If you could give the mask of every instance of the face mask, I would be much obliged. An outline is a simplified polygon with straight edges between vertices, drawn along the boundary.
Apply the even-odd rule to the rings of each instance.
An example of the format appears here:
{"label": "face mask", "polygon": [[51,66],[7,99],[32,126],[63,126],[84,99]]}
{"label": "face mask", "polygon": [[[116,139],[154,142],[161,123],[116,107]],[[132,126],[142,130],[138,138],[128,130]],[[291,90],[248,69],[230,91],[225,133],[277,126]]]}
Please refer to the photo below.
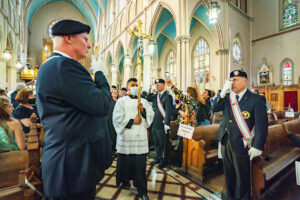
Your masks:
{"label": "face mask", "polygon": [[136,87],[131,87],[131,94],[135,96],[137,96],[138,90],[138,88]]}
{"label": "face mask", "polygon": [[28,102],[30,104],[35,104],[36,103],[36,99],[34,97],[33,99],[29,99]]}

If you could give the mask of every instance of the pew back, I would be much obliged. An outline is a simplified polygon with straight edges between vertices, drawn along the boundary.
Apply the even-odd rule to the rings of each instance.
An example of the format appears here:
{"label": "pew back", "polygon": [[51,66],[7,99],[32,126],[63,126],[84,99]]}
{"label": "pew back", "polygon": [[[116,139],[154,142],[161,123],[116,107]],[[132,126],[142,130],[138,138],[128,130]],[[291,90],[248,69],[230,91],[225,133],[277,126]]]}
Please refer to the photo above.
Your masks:
{"label": "pew back", "polygon": [[296,119],[288,122],[285,122],[284,125],[287,129],[287,130],[289,133],[293,133],[300,134],[300,119]]}

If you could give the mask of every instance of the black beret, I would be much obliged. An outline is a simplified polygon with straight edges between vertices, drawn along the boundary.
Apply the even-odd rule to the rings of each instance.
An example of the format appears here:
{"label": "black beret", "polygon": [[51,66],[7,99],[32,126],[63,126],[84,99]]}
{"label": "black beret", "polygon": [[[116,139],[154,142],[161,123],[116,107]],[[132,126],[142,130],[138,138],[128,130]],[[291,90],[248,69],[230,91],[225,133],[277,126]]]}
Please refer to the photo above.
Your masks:
{"label": "black beret", "polygon": [[127,89],[123,87],[124,88],[120,88],[122,89],[120,90],[127,91]]}
{"label": "black beret", "polygon": [[165,84],[165,80],[163,79],[156,79],[155,81],[155,85],[157,83],[161,83]]}
{"label": "black beret", "polygon": [[52,28],[52,34],[53,36],[62,35],[70,35],[84,33],[89,33],[90,31],[90,26],[82,23],[78,21],[70,20],[59,20]]}
{"label": "black beret", "polygon": [[241,70],[235,70],[230,73],[230,78],[235,77],[243,77],[247,79],[247,73]]}

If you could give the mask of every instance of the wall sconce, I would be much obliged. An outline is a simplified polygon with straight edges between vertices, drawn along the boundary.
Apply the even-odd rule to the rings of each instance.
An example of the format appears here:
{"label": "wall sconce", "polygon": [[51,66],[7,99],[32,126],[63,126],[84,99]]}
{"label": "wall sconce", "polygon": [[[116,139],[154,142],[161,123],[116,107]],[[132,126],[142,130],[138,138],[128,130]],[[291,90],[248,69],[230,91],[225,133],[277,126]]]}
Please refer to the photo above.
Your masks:
{"label": "wall sconce", "polygon": [[20,60],[21,59],[18,59],[15,64],[18,69],[21,69],[22,68],[22,64]]}
{"label": "wall sconce", "polygon": [[154,54],[155,44],[153,40],[150,40],[148,46],[148,52],[151,56],[152,55]]}
{"label": "wall sconce", "polygon": [[124,60],[124,64],[126,65],[130,65],[131,64],[131,60],[128,54],[126,54]]}
{"label": "wall sconce", "polygon": [[5,49],[3,52],[3,56],[5,60],[10,60],[10,59],[12,55],[9,49]]}

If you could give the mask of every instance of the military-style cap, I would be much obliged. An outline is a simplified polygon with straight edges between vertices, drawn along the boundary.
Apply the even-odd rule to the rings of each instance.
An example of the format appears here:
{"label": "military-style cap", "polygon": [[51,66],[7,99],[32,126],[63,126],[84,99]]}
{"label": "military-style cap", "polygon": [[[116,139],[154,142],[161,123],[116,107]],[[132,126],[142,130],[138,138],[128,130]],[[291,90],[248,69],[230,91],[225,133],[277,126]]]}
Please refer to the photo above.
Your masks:
{"label": "military-style cap", "polygon": [[82,23],[78,21],[70,20],[59,20],[52,28],[52,34],[53,36],[62,35],[70,35],[84,33],[89,33],[90,31],[90,26]]}
{"label": "military-style cap", "polygon": [[237,77],[243,77],[247,79],[247,73],[241,70],[235,70],[230,73],[230,78]]}
{"label": "military-style cap", "polygon": [[155,84],[160,83],[161,83],[165,84],[165,80],[163,79],[156,79],[155,82]]}

